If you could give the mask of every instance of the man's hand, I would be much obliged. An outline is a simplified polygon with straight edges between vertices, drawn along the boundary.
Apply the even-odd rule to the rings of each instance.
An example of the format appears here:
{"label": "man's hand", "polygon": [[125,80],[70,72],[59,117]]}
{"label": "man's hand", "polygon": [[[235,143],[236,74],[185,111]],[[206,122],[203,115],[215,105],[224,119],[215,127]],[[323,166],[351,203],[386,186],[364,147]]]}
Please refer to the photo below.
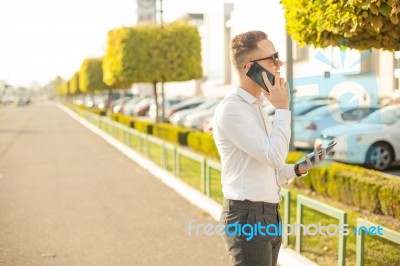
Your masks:
{"label": "man's hand", "polygon": [[276,109],[289,109],[289,101],[287,85],[286,81],[282,78],[280,78],[280,74],[276,74],[275,79],[275,84],[273,87],[269,81],[265,72],[262,73],[264,82],[269,90],[270,91],[269,93],[263,90],[264,95],[271,103]]}
{"label": "man's hand", "polygon": [[[308,156],[305,157],[306,161],[307,164],[301,163],[299,166],[299,171],[302,175],[303,174],[307,172],[312,168],[319,164],[320,163],[325,160],[326,156],[326,149],[324,148],[322,148],[322,144],[319,144],[314,150],[314,160],[312,163]],[[319,156],[319,151],[321,151],[322,150],[321,156],[320,154]]]}

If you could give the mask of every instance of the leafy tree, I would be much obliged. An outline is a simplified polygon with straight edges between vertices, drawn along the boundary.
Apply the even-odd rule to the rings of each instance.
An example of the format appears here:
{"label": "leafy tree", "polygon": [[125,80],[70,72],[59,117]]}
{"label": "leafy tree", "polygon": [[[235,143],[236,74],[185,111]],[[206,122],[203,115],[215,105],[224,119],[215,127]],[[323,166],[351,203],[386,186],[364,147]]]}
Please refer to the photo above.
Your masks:
{"label": "leafy tree", "polygon": [[79,80],[80,80],[79,76],[79,72],[77,70],[77,73],[76,71],[70,81],[69,87],[69,91],[71,95],[75,95],[81,93],[80,87],[79,84]]}
{"label": "leafy tree", "polygon": [[87,93],[100,90],[105,90],[109,88],[103,81],[103,72],[102,68],[103,58],[88,58],[83,61],[79,74],[80,77],[79,82],[79,86],[82,92]]}
{"label": "leafy tree", "polygon": [[57,90],[58,90],[58,94],[62,96],[66,96],[70,94],[69,89],[69,81],[66,81],[60,85]]}
{"label": "leafy tree", "polygon": [[61,95],[61,87],[65,81],[64,81],[62,77],[58,76],[55,78],[51,81],[50,81],[49,85],[51,86],[51,91],[52,89],[54,93],[58,95]]}
{"label": "leafy tree", "polygon": [[303,0],[281,0],[285,9],[286,27],[288,32],[292,38],[302,44],[312,44],[317,47],[338,46],[344,46],[361,50],[373,48],[388,50],[400,50],[400,6],[398,0],[350,0],[346,1],[330,0],[319,0],[315,1]]}
{"label": "leafy tree", "polygon": [[59,76],[58,75],[55,79],[50,82],[50,83],[53,88],[57,88],[65,82],[63,78]]}
{"label": "leafy tree", "polygon": [[202,78],[201,55],[201,47],[200,38],[197,29],[194,27],[182,22],[178,22],[161,27],[157,25],[141,25],[129,28],[124,28],[113,30],[108,33],[108,39],[107,48],[103,64],[104,80],[109,86],[128,87],[133,83],[154,83],[154,94],[157,103],[157,91],[156,86],[157,82],[183,81]]}

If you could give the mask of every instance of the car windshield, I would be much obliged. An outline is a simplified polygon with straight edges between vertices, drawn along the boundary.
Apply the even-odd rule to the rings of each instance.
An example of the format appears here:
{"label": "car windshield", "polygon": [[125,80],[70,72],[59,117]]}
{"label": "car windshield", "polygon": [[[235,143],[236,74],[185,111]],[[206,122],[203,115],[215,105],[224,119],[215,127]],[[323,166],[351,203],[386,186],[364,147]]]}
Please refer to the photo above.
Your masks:
{"label": "car windshield", "polygon": [[215,105],[220,101],[214,100],[208,100],[203,103],[202,103],[193,109],[202,110],[207,109],[214,106]]}
{"label": "car windshield", "polygon": [[166,102],[167,100],[169,104],[172,105],[180,103],[182,100],[180,99],[166,99]]}
{"label": "car windshield", "polygon": [[305,117],[311,117],[313,118],[318,117],[322,117],[326,116],[330,114],[330,110],[328,106],[324,106],[320,107],[311,111],[306,114],[305,113]]}
{"label": "car windshield", "polygon": [[321,104],[317,104],[315,105],[302,105],[294,107],[293,110],[294,115],[297,116],[304,115],[314,110],[323,106],[325,105]]}
{"label": "car windshield", "polygon": [[397,108],[393,108],[385,110],[378,110],[368,116],[364,119],[362,121],[363,123],[376,124],[380,124],[391,125],[399,121],[400,119],[400,109],[398,106]]}
{"label": "car windshield", "polygon": [[328,105],[320,107],[311,111],[302,116],[306,119],[319,119],[331,116],[340,115],[342,119],[348,121],[350,120],[359,121],[370,113],[379,108],[374,106],[366,107],[360,107],[358,108],[354,106],[343,106],[336,104],[328,106]]}

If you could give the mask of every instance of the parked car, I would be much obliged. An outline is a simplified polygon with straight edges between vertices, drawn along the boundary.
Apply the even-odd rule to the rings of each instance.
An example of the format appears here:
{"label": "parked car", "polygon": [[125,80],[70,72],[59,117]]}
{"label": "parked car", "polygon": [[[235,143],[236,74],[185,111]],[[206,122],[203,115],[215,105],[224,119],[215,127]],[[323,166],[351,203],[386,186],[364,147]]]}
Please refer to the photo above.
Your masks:
{"label": "parked car", "polygon": [[108,108],[108,102],[109,104],[108,96],[104,95],[98,95],[98,96],[94,98],[93,103],[93,107],[96,108],[103,110],[107,110]]}
{"label": "parked car", "polygon": [[84,105],[84,97],[80,96],[76,96],[76,98],[75,96],[72,102],[74,103],[72,104],[79,105]]}
{"label": "parked car", "polygon": [[127,115],[133,115],[135,107],[137,104],[138,103],[144,99],[145,98],[134,98],[130,100],[123,104],[120,110],[120,113]]}
{"label": "parked car", "polygon": [[112,107],[112,112],[115,113],[121,113],[121,110],[125,103],[132,99],[134,97],[129,95],[112,102],[114,103],[109,107],[113,106]]}
{"label": "parked car", "polygon": [[137,116],[147,116],[151,105],[152,104],[156,101],[155,100],[153,97],[147,97],[149,98],[144,98],[138,102],[137,102],[133,108],[133,110],[132,115]]}
{"label": "parked car", "polygon": [[368,167],[378,170],[387,170],[395,162],[400,162],[400,105],[388,106],[376,111],[368,116],[359,123],[348,125],[343,125],[327,128],[321,131],[321,138],[316,139],[316,144],[330,142],[333,138],[338,142],[331,157],[335,160],[353,164],[363,164]]}
{"label": "parked car", "polygon": [[[178,98],[174,97],[176,98],[164,98],[164,107],[165,112],[172,106],[181,102],[185,99],[183,98]],[[150,106],[149,113],[148,112],[149,117],[150,117],[154,119],[156,118],[156,105],[154,100],[153,102]],[[161,116],[161,98],[158,98],[159,114],[160,118]]]}
{"label": "parked car", "polygon": [[29,104],[30,104],[31,100],[30,96],[21,96],[18,98],[17,105],[18,106],[25,106]]}
{"label": "parked car", "polygon": [[209,99],[211,100],[207,100],[203,103],[194,108],[178,111],[173,114],[169,117],[169,122],[172,124],[182,126],[187,116],[191,114],[211,108],[216,105],[220,102],[220,99]]}
{"label": "parked car", "polygon": [[204,118],[202,124],[201,130],[206,133],[211,134],[212,134],[212,123],[213,115],[211,115],[209,116]]}
{"label": "parked car", "polygon": [[184,126],[188,128],[199,130],[203,130],[203,126],[204,120],[210,117],[212,117],[218,105],[216,105],[208,109],[199,111],[188,115],[185,119],[183,123]]}
{"label": "parked car", "polygon": [[319,137],[323,129],[338,125],[349,124],[353,124],[360,121],[373,112],[379,109],[379,106],[344,106],[335,102],[334,104],[329,104],[316,109],[301,117],[298,116],[294,118],[294,147],[301,150],[313,150],[315,139]]}
{"label": "parked car", "polygon": [[337,101],[337,99],[332,97],[317,95],[308,95],[306,96],[295,96],[293,99],[293,103],[300,103],[298,102],[306,103],[312,101],[325,101],[326,103],[332,101]]}
{"label": "parked car", "polygon": [[206,99],[198,97],[200,98],[190,98],[183,101],[179,103],[173,105],[166,109],[166,118],[169,118],[173,114],[179,111],[184,110],[191,109],[196,107],[201,104],[205,102],[205,100]]}
{"label": "parked car", "polygon": [[[107,109],[115,113],[114,108],[117,105],[119,105],[126,101],[126,99],[130,99],[134,98],[134,95],[132,93],[128,92],[121,93],[119,92],[113,92],[108,95],[105,96],[106,102],[105,102]],[[121,108],[117,108],[118,110]]]}
{"label": "parked car", "polygon": [[314,100],[304,102],[306,101],[295,102],[293,105],[293,116],[301,116],[305,115],[310,112],[318,108],[328,105],[328,103],[332,103],[336,101],[333,100]]}
{"label": "parked car", "polygon": [[86,107],[91,108],[96,107],[95,104],[95,103],[96,98],[99,102],[100,100],[100,98],[99,97],[95,97],[91,95],[86,95],[83,100],[83,103]]}

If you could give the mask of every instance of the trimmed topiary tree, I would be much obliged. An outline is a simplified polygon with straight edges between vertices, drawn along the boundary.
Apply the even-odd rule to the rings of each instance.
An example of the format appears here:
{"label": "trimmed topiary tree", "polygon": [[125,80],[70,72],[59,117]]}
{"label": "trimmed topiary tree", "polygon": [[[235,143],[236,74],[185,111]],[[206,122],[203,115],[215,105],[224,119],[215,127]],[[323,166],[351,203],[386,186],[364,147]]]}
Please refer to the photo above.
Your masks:
{"label": "trimmed topiary tree", "polygon": [[70,94],[70,90],[69,87],[70,81],[66,81],[59,87],[60,95],[62,96],[66,96]]}
{"label": "trimmed topiary tree", "polygon": [[73,95],[80,94],[81,92],[79,84],[79,73],[77,70],[77,73],[76,71],[70,81],[69,88],[70,94]]}
{"label": "trimmed topiary tree", "polygon": [[79,82],[79,86],[83,93],[87,93],[102,90],[106,90],[110,88],[103,82],[103,72],[102,68],[103,58],[88,58],[83,61],[79,74],[80,76]]}
{"label": "trimmed topiary tree", "polygon": [[286,26],[287,30],[292,38],[302,44],[311,44],[317,47],[338,46],[344,46],[361,50],[373,48],[388,50],[400,50],[400,6],[397,0],[377,0],[373,1],[359,0],[338,1],[332,0],[320,1],[298,0],[281,0],[285,10]]}
{"label": "trimmed topiary tree", "polygon": [[130,28],[124,28],[113,30],[108,33],[108,37],[107,48],[103,63],[104,79],[105,83],[110,86],[127,87],[134,83],[150,83],[154,84],[154,93],[157,103],[157,94],[156,85],[158,82],[179,81],[184,81],[194,79],[198,79],[202,77],[201,57],[201,47],[200,38],[197,29],[194,27],[182,22],[177,22],[163,27],[155,25],[141,25]]}

